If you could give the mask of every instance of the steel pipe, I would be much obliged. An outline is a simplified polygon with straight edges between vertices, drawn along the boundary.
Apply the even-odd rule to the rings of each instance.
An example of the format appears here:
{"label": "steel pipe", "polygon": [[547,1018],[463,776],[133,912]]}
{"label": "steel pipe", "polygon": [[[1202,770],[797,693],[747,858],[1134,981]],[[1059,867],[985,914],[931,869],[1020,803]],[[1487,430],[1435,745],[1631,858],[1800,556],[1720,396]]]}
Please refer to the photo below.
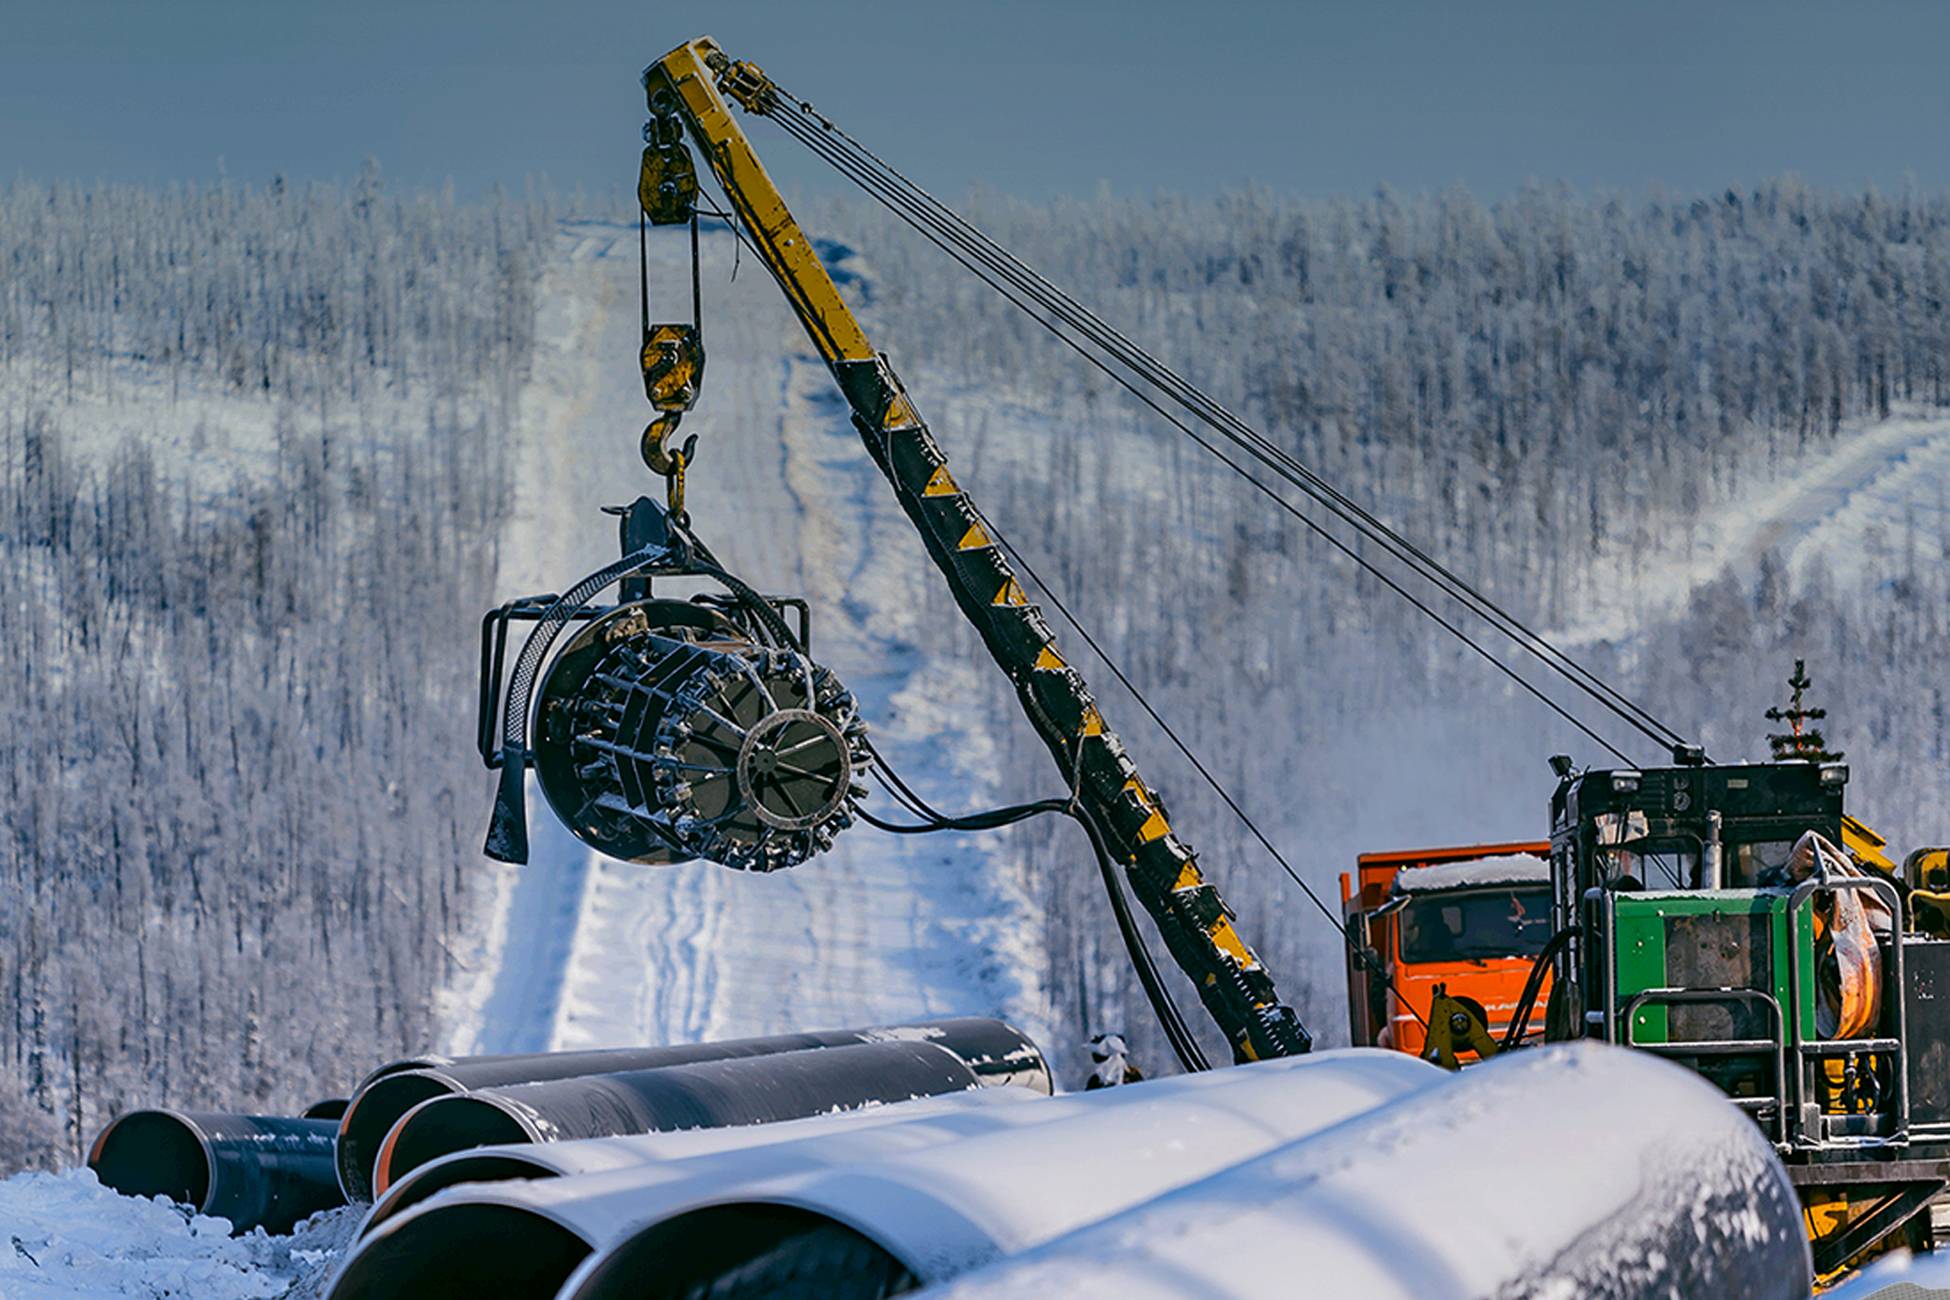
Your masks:
{"label": "steel pipe", "polygon": [[[568,1177],[632,1169],[764,1146],[802,1143],[811,1138],[836,1139],[860,1130],[902,1124],[918,1126],[916,1122],[983,1109],[1041,1102],[1041,1095],[1026,1088],[980,1088],[961,1092],[767,1124],[477,1148],[453,1153],[412,1169],[387,1188],[359,1228],[361,1238],[396,1215],[457,1184]],[[897,1144],[915,1142],[911,1134],[892,1139]],[[932,1131],[949,1132],[938,1123]]]}
{"label": "steel pipe", "polygon": [[936,1043],[959,1056],[983,1084],[1013,1084],[1051,1092],[1051,1076],[1038,1048],[1027,1037],[1002,1021],[984,1018],[954,1018],[903,1026],[825,1031],[697,1044],[461,1058],[422,1056],[389,1063],[366,1077],[354,1091],[338,1129],[337,1177],[347,1199],[363,1202],[374,1198],[373,1171],[385,1136],[409,1109],[434,1097],[478,1089],[888,1040],[915,1039]]}
{"label": "steel pipe", "polygon": [[[1756,1124],[1695,1074],[1640,1052],[1585,1043],[1505,1056],[1317,1137],[1303,1140],[962,1279],[941,1292],[942,1300],[1059,1296],[1090,1300],[1185,1300],[1304,1292],[1316,1300],[1470,1300],[1485,1296],[1576,1296],[1583,1300],[1663,1300],[1670,1296],[1805,1300],[1812,1290],[1812,1264],[1800,1209],[1786,1172]],[[651,1294],[670,1266],[648,1259],[633,1294]],[[587,1287],[573,1292],[577,1300],[621,1293]]]}
{"label": "steel pipe", "polygon": [[374,1189],[381,1194],[403,1174],[442,1156],[478,1147],[761,1124],[980,1088],[979,1079],[959,1056],[933,1043],[894,1040],[517,1085],[433,1098],[410,1110],[387,1135],[375,1167]]}
{"label": "steel pipe", "polygon": [[[332,1300],[377,1300],[493,1294],[515,1300],[554,1296],[573,1268],[597,1248],[625,1241],[642,1228],[723,1204],[771,1206],[742,1218],[744,1245],[818,1238],[857,1278],[914,1265],[858,1221],[822,1209],[813,1220],[800,1213],[823,1199],[845,1201],[851,1189],[909,1233],[933,1225],[940,1248],[917,1277],[945,1276],[1091,1220],[1446,1077],[1433,1067],[1398,1053],[1359,1049],[1258,1064],[1019,1105],[964,1109],[900,1123],[815,1135],[826,1120],[804,1120],[801,1140],[560,1178],[454,1186],[377,1224],[349,1255],[331,1291]],[[691,1219],[701,1242],[724,1240],[708,1220]],[[841,1222],[847,1232],[826,1232],[827,1222]]]}
{"label": "steel pipe", "polygon": [[164,1195],[203,1214],[228,1220],[235,1235],[260,1227],[273,1234],[284,1234],[309,1215],[344,1203],[335,1174],[334,1151],[337,1123],[329,1119],[248,1116],[155,1109],[131,1112],[114,1120],[96,1137],[87,1163],[104,1186],[130,1196]]}

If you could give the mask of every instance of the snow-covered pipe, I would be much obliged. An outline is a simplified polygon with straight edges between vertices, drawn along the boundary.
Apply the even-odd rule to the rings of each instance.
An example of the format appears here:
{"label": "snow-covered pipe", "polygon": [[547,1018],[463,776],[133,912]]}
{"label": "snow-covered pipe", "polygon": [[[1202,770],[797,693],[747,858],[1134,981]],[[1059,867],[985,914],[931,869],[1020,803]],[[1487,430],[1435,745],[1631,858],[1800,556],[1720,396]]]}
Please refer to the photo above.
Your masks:
{"label": "snow-covered pipe", "polygon": [[313,1213],[345,1203],[335,1176],[334,1147],[337,1125],[333,1120],[236,1115],[153,1109],[126,1113],[109,1124],[94,1141],[88,1163],[102,1184],[126,1195],[146,1197],[161,1194],[207,1215],[228,1220],[236,1234],[258,1227],[279,1235]]}
{"label": "snow-covered pipe", "polygon": [[432,1098],[409,1111],[388,1133],[375,1166],[374,1189],[382,1194],[405,1173],[453,1152],[489,1145],[531,1143],[761,1124],[981,1088],[980,1080],[958,1055],[931,1042],[892,1040],[509,1086]]}
{"label": "snow-covered pipe", "polygon": [[[1805,1300],[1812,1288],[1812,1263],[1794,1188],[1757,1125],[1696,1075],[1647,1054],[1593,1044],[1569,1044],[1505,1057],[1466,1071],[1448,1086],[1413,1096],[971,1275],[938,1293],[945,1300],[1062,1296],[1085,1300],[1183,1300],[1304,1293],[1314,1300],[1464,1300],[1488,1296],[1652,1300],[1675,1296],[1751,1300]],[[639,1254],[638,1294],[657,1294],[674,1267]],[[572,1292],[576,1300],[623,1293],[591,1285]]]}
{"label": "snow-covered pipe", "polygon": [[[774,1123],[531,1144],[502,1145],[459,1151],[415,1168],[389,1186],[358,1229],[361,1238],[396,1215],[457,1184],[580,1176],[635,1168],[760,1147],[839,1137],[859,1130],[924,1121],[961,1112],[1042,1102],[1042,1095],[1027,1088],[983,1088]],[[910,1135],[893,1139],[896,1145],[918,1141]]]}
{"label": "snow-covered pipe", "polygon": [[434,1097],[494,1087],[878,1041],[916,1038],[936,1043],[959,1056],[984,1084],[1019,1084],[1048,1093],[1052,1086],[1048,1068],[1034,1042],[1005,1022],[984,1018],[952,1018],[904,1026],[843,1029],[696,1044],[462,1058],[422,1056],[389,1063],[366,1077],[354,1091],[339,1125],[337,1157],[338,1182],[350,1201],[372,1200],[374,1167],[386,1135],[409,1109]]}
{"label": "snow-covered pipe", "polygon": [[[371,1300],[486,1291],[511,1300],[550,1297],[594,1249],[627,1239],[643,1226],[709,1207],[734,1204],[747,1230],[738,1249],[755,1248],[799,1210],[748,1209],[756,1203],[801,1207],[856,1198],[880,1211],[899,1232],[931,1236],[940,1243],[938,1275],[943,1276],[1042,1240],[1444,1078],[1436,1068],[1399,1053],[1354,1048],[1061,1097],[1026,1105],[986,1107],[754,1148],[559,1178],[453,1186],[377,1225],[348,1257],[330,1294],[333,1300]],[[846,1243],[863,1278],[890,1259],[905,1269],[909,1261],[864,1238]]]}

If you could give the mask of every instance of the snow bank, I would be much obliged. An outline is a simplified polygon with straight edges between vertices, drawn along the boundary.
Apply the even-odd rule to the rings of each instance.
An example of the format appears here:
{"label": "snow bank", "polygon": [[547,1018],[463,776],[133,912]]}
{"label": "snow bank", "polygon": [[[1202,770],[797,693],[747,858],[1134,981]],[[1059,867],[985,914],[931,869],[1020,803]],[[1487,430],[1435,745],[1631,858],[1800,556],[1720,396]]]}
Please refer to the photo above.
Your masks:
{"label": "snow bank", "polygon": [[1936,1254],[1918,1256],[1900,1250],[1876,1261],[1847,1281],[1823,1294],[1823,1300],[1942,1300],[1950,1295],[1950,1255]]}
{"label": "snow bank", "polygon": [[105,1297],[185,1296],[200,1300],[254,1300],[260,1296],[299,1300],[321,1294],[327,1274],[357,1225],[357,1213],[347,1207],[313,1216],[289,1236],[271,1237],[260,1231],[232,1238],[228,1221],[199,1215],[163,1199],[128,1198],[102,1186],[90,1170],[78,1169],[56,1174],[29,1172],[0,1182],[0,1233],[11,1240],[0,1248],[0,1295],[9,1300],[98,1300]]}

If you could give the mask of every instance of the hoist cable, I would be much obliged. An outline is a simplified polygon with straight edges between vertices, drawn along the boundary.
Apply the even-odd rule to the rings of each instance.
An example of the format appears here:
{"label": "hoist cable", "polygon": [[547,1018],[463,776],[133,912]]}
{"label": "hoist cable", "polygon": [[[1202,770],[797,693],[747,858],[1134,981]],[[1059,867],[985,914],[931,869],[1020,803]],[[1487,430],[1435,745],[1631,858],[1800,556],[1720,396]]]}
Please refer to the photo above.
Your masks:
{"label": "hoist cable", "polygon": [[639,295],[641,326],[640,346],[648,341],[651,331],[648,286],[647,247],[647,214],[639,209]]}
{"label": "hoist cable", "polygon": [[1072,814],[1089,839],[1120,934],[1139,981],[1167,1039],[1186,1072],[1202,1072],[1212,1068],[1163,981],[1130,908],[1104,836],[1090,816],[1080,808]]}
{"label": "hoist cable", "polygon": [[1097,657],[1266,851],[1351,946],[1352,940],[1346,933],[1344,920],[1338,918],[1191,748],[1152,705],[1141,691],[1090,634],[1080,621],[1012,544],[984,519],[983,528],[1002,547],[1084,641]]}
{"label": "hoist cable", "polygon": [[1290,502],[1148,394],[1134,386],[1127,377],[1083,349],[1050,322],[1034,313],[1012,290],[944,245],[944,250],[1005,299],[1016,306],[1138,400],[1256,488],[1321,539],[1464,644],[1496,670],[1592,742],[1629,766],[1633,760],[1465,632],[1412,593],[1372,562]]}
{"label": "hoist cable", "polygon": [[[774,115],[781,126],[1084,357],[1142,399],[1126,380],[997,282],[1000,277],[1261,462],[1428,581],[1512,639],[1597,702],[1659,744],[1678,744],[1684,739],[1567,656],[1490,599],[1331,486],[1249,426],[1017,260],[803,105],[825,130],[788,115]],[[1247,474],[1237,463],[1218,457],[1237,473]],[[1195,438],[1205,449],[1219,455],[1209,442]],[[1189,433],[1181,421],[1170,423]]]}
{"label": "hoist cable", "polygon": [[[1642,721],[1643,711],[1587,673],[1583,681],[1567,670],[1584,671],[1501,609],[1329,487],[1214,403],[1210,411],[1202,409],[1199,403],[1211,401],[1187,385],[1191,398],[1128,357],[1117,357],[1198,416],[1417,573],[1540,658],[1547,666],[1567,677],[1578,688],[1662,745],[1676,738],[1676,733],[1658,734],[1656,720]],[[1145,398],[1127,380],[996,282],[995,278],[969,260],[981,254],[964,242],[930,228],[926,218],[903,212],[876,191],[848,160],[819,147],[822,142],[816,137],[804,141],[921,231],[921,233],[1069,346],[1163,416],[1158,404]],[[1051,310],[1075,329],[1088,328],[1067,313]],[[1246,472],[1233,461],[1218,457],[1243,476]],[[1189,434],[1185,424],[1166,415],[1168,421]],[[1195,437],[1202,447],[1219,455],[1211,444]],[[1160,366],[1156,369],[1170,380],[1177,378]],[[1101,346],[1118,354],[1100,339],[1092,339]],[[1626,710],[1636,710],[1642,717],[1632,717]],[[1417,607],[1427,612],[1427,607],[1416,601]],[[1604,745],[1617,755],[1616,747]],[[983,259],[991,267],[994,259]]]}
{"label": "hoist cable", "polygon": [[[774,119],[946,251],[945,239],[984,263],[1106,351],[1260,459],[1454,596],[1634,726],[1662,743],[1682,739],[1451,572],[1310,471],[1197,388],[1180,377],[919,188],[802,103],[801,107],[831,135],[818,133],[803,121]],[[1063,340],[1082,353],[1076,341]]]}

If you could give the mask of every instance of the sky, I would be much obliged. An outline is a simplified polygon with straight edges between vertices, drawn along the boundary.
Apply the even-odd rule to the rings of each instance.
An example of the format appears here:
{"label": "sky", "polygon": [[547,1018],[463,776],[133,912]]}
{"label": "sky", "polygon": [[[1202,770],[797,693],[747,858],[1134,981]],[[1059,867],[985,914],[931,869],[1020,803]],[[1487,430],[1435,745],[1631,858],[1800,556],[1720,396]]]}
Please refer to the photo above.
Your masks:
{"label": "sky", "polygon": [[[1056,194],[1208,197],[1249,184],[1304,197],[1439,190],[1457,181],[1492,202],[1533,179],[1592,190],[1707,192],[1790,172],[1827,189],[1950,188],[1950,5],[1937,0],[1613,0],[1345,0],[1335,3],[1210,0],[453,0],[0,0],[0,179],[206,184],[351,179],[371,156],[395,191],[454,185],[463,199],[546,176],[557,191],[632,188],[643,114],[640,69],[682,41],[708,33],[928,189],[951,200],[976,183],[1035,202]],[[792,194],[844,185],[767,123],[750,127],[761,156]]]}

